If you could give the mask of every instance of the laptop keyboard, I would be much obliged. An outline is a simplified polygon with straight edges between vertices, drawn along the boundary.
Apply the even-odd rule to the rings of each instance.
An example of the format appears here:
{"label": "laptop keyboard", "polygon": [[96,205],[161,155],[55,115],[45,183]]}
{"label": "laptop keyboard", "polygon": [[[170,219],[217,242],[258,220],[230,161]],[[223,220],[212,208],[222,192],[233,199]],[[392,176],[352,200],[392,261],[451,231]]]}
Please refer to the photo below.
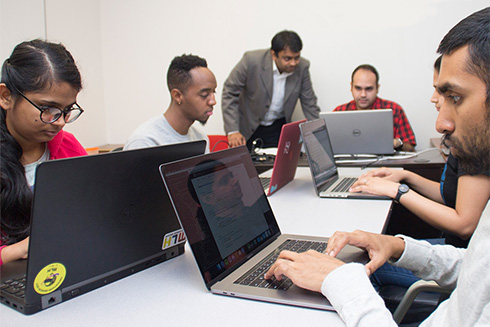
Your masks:
{"label": "laptop keyboard", "polygon": [[270,184],[271,178],[272,177],[260,177],[259,179],[264,190],[268,190]]}
{"label": "laptop keyboard", "polygon": [[300,240],[287,240],[275,250],[245,274],[234,282],[235,284],[246,285],[255,287],[286,290],[293,284],[291,280],[284,276],[282,280],[277,280],[273,277],[267,281],[264,277],[264,275],[276,260],[282,250],[287,250],[300,253],[305,252],[311,249],[323,253],[327,246],[327,242],[319,242]]}
{"label": "laptop keyboard", "polygon": [[353,177],[346,177],[342,179],[341,182],[336,185],[332,190],[332,192],[348,192],[349,188],[356,182],[357,178]]}
{"label": "laptop keyboard", "polygon": [[21,298],[24,298],[25,294],[25,289],[26,277],[24,276],[17,279],[11,279],[4,281],[0,284],[0,291],[8,293],[14,295]]}

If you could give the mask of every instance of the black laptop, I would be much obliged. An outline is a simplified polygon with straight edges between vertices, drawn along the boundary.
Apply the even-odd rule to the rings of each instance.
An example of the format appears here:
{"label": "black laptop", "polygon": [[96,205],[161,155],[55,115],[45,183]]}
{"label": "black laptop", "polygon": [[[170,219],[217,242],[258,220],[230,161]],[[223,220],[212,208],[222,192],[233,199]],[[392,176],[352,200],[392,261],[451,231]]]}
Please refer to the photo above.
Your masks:
{"label": "black laptop", "polygon": [[73,298],[184,253],[185,237],[161,179],[158,167],[164,163],[205,153],[206,141],[185,143],[51,161],[40,164],[37,169],[32,212],[28,259],[1,265],[1,279],[0,296],[1,302],[25,314],[32,314]]}

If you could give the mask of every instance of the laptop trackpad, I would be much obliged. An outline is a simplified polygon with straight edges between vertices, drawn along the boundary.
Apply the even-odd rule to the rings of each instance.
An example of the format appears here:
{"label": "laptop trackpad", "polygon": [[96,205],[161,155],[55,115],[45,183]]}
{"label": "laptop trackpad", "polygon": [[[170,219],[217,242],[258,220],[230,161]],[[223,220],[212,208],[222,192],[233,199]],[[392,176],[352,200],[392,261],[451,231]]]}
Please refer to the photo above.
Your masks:
{"label": "laptop trackpad", "polygon": [[337,258],[347,263],[352,262],[356,262],[360,263],[365,264],[370,260],[367,252],[357,247],[349,245],[346,245],[340,252],[337,256]]}

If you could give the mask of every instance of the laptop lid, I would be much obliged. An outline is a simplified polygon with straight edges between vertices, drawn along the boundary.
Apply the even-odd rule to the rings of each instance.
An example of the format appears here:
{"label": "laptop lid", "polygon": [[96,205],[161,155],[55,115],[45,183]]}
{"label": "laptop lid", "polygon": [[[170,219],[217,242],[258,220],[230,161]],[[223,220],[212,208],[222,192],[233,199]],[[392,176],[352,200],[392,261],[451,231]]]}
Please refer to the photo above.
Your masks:
{"label": "laptop lid", "polygon": [[298,162],[301,152],[302,143],[299,125],[307,120],[302,120],[283,125],[278,145],[278,150],[275,159],[272,172],[269,189],[267,195],[271,195],[294,179]]}
{"label": "laptop lid", "polygon": [[338,178],[338,171],[335,163],[333,150],[330,141],[328,130],[324,120],[322,119],[318,119],[316,120],[308,121],[300,125],[301,134],[303,139],[304,147],[306,152],[315,189],[318,195],[323,186]]}
{"label": "laptop lid", "polygon": [[25,307],[16,309],[27,314],[36,312],[122,278],[183,253],[185,239],[180,225],[161,180],[158,167],[162,163],[205,153],[206,141],[193,142],[50,161],[40,164],[36,171],[36,181],[33,201],[25,297]]}
{"label": "laptop lid", "polygon": [[[291,245],[290,251],[305,252],[310,245],[312,249],[325,248],[328,238],[285,234],[281,233],[250,157],[244,146],[163,165],[159,168],[175,209],[184,229],[195,258],[208,290],[216,294],[326,310],[333,310],[332,306],[320,293],[308,291],[290,284],[282,290],[283,284],[270,288],[275,282],[263,280],[265,265],[271,264],[284,246]],[[346,261],[368,262],[366,252],[354,247],[348,246],[339,253],[339,258]],[[262,266],[257,271],[257,264]]]}
{"label": "laptop lid", "polygon": [[330,112],[321,112],[319,117],[325,120],[329,133],[334,154],[385,154],[390,155],[394,154],[393,141],[393,118],[392,109],[379,109],[375,110],[363,110]]}
{"label": "laptop lid", "polygon": [[185,231],[187,239],[195,257],[202,276],[208,289],[215,283],[226,276],[248,259],[276,239],[281,233],[259,180],[247,148],[243,146],[162,165],[161,173],[174,207]]}
{"label": "laptop lid", "polygon": [[390,197],[366,193],[349,193],[349,186],[356,181],[360,174],[359,171],[349,176],[339,174],[334,158],[333,150],[330,141],[329,132],[323,119],[316,119],[318,120],[308,121],[300,125],[301,132],[310,169],[316,194],[321,197],[330,198],[363,199],[392,200]]}

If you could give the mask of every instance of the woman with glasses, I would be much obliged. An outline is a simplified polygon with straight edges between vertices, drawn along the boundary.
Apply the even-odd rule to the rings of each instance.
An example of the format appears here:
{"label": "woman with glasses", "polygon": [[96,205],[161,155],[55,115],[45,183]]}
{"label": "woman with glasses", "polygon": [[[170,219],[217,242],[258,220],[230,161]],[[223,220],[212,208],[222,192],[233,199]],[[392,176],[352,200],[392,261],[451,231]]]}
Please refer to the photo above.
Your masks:
{"label": "woman with glasses", "polygon": [[27,257],[28,241],[32,195],[36,167],[43,161],[85,155],[86,151],[73,135],[62,130],[65,124],[74,121],[84,112],[75,101],[82,86],[81,77],[73,58],[63,45],[51,43],[40,40],[34,40],[18,44],[9,58],[2,64],[0,85],[0,167],[1,187],[0,191],[1,211],[0,242],[0,264]]}

